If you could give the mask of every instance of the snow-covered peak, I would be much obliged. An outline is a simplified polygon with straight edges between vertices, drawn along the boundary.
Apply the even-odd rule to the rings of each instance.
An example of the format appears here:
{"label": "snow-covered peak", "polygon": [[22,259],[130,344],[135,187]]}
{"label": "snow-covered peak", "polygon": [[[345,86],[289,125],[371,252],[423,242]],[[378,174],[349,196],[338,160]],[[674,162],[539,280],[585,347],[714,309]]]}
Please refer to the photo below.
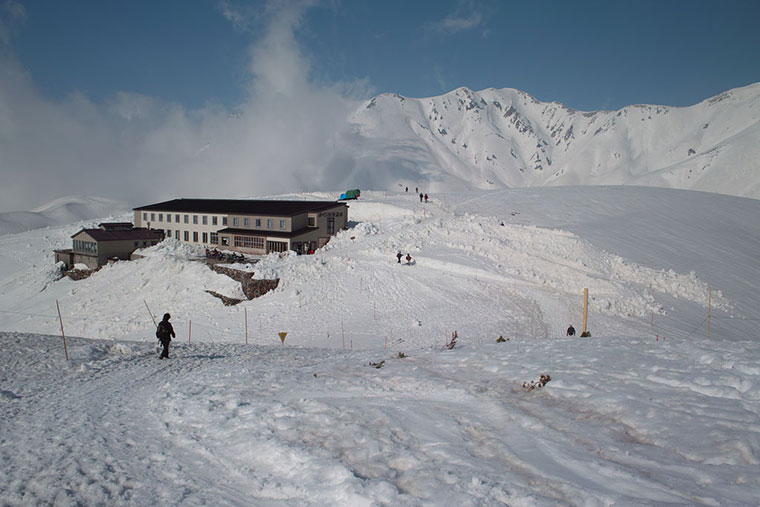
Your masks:
{"label": "snow-covered peak", "polygon": [[358,186],[376,186],[379,178],[390,188],[396,184],[421,184],[437,191],[476,188],[486,189],[554,185],[626,184],[693,189],[757,198],[760,192],[760,83],[725,92],[688,107],[640,104],[627,106],[616,111],[577,111],[557,102],[542,102],[522,91],[508,88],[474,91],[463,86],[438,97],[410,98],[395,94],[382,94],[368,101],[350,116],[351,134],[344,146],[358,163],[353,182]]}

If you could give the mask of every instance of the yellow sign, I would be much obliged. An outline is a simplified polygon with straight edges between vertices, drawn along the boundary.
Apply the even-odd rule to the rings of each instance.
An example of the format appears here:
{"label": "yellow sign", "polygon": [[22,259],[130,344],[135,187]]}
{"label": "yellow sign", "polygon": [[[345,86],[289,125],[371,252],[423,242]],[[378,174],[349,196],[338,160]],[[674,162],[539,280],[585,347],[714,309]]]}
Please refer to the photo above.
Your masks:
{"label": "yellow sign", "polygon": [[284,344],[285,339],[287,335],[287,332],[279,332],[278,334],[283,344]]}

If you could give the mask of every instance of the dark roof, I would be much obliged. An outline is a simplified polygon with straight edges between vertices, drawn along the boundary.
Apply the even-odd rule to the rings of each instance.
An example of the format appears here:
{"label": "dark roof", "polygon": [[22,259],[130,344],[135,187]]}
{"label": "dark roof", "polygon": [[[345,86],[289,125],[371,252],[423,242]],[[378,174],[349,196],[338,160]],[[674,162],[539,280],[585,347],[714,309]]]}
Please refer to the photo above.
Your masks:
{"label": "dark roof", "polygon": [[98,227],[105,230],[111,230],[118,229],[122,230],[125,229],[132,230],[133,226],[132,222],[107,222],[98,224]]}
{"label": "dark roof", "polygon": [[97,241],[141,240],[159,240],[163,239],[163,231],[159,230],[151,230],[144,228],[137,228],[129,230],[113,230],[109,231],[97,228],[99,229],[82,229],[71,237],[73,238],[84,232]]}
{"label": "dark roof", "polygon": [[290,232],[286,231],[259,230],[253,229],[225,228],[217,232],[220,234],[234,234],[247,236],[270,237],[292,238],[311,232],[318,230],[312,227],[306,227],[295,231]]}
{"label": "dark roof", "polygon": [[134,208],[135,211],[160,211],[229,214],[273,216],[292,216],[309,212],[316,212],[344,205],[344,203],[333,201],[304,201],[270,200],[217,199],[189,199],[181,198],[150,205]]}

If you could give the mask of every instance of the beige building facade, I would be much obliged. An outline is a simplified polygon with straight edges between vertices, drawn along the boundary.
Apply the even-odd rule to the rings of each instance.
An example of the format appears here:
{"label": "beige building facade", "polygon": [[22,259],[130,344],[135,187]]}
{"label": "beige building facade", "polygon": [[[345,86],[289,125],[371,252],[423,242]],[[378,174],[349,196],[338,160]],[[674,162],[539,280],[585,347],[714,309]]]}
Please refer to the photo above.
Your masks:
{"label": "beige building facade", "polygon": [[310,253],[327,243],[332,236],[346,227],[348,220],[348,207],[345,203],[333,201],[220,200],[215,199],[177,199],[133,209],[135,226],[162,230],[166,236],[182,242],[243,253],[263,255],[272,252],[294,251],[300,254]]}
{"label": "beige building facade", "polygon": [[71,269],[76,264],[85,264],[91,269],[95,269],[112,260],[128,260],[133,252],[137,249],[152,246],[164,239],[162,231],[143,228],[134,228],[131,223],[101,223],[97,229],[83,229],[72,236],[72,249],[55,250],[56,262],[63,262],[65,269]]}

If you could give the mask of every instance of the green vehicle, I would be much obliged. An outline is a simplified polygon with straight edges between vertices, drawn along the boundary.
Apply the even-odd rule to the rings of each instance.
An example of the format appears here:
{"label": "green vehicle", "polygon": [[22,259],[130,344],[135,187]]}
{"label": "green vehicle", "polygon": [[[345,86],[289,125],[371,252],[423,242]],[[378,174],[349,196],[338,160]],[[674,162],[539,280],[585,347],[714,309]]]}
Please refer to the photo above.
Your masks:
{"label": "green vehicle", "polygon": [[345,193],[341,194],[339,201],[340,200],[353,200],[357,199],[360,195],[360,189],[355,189],[351,190],[347,190]]}

